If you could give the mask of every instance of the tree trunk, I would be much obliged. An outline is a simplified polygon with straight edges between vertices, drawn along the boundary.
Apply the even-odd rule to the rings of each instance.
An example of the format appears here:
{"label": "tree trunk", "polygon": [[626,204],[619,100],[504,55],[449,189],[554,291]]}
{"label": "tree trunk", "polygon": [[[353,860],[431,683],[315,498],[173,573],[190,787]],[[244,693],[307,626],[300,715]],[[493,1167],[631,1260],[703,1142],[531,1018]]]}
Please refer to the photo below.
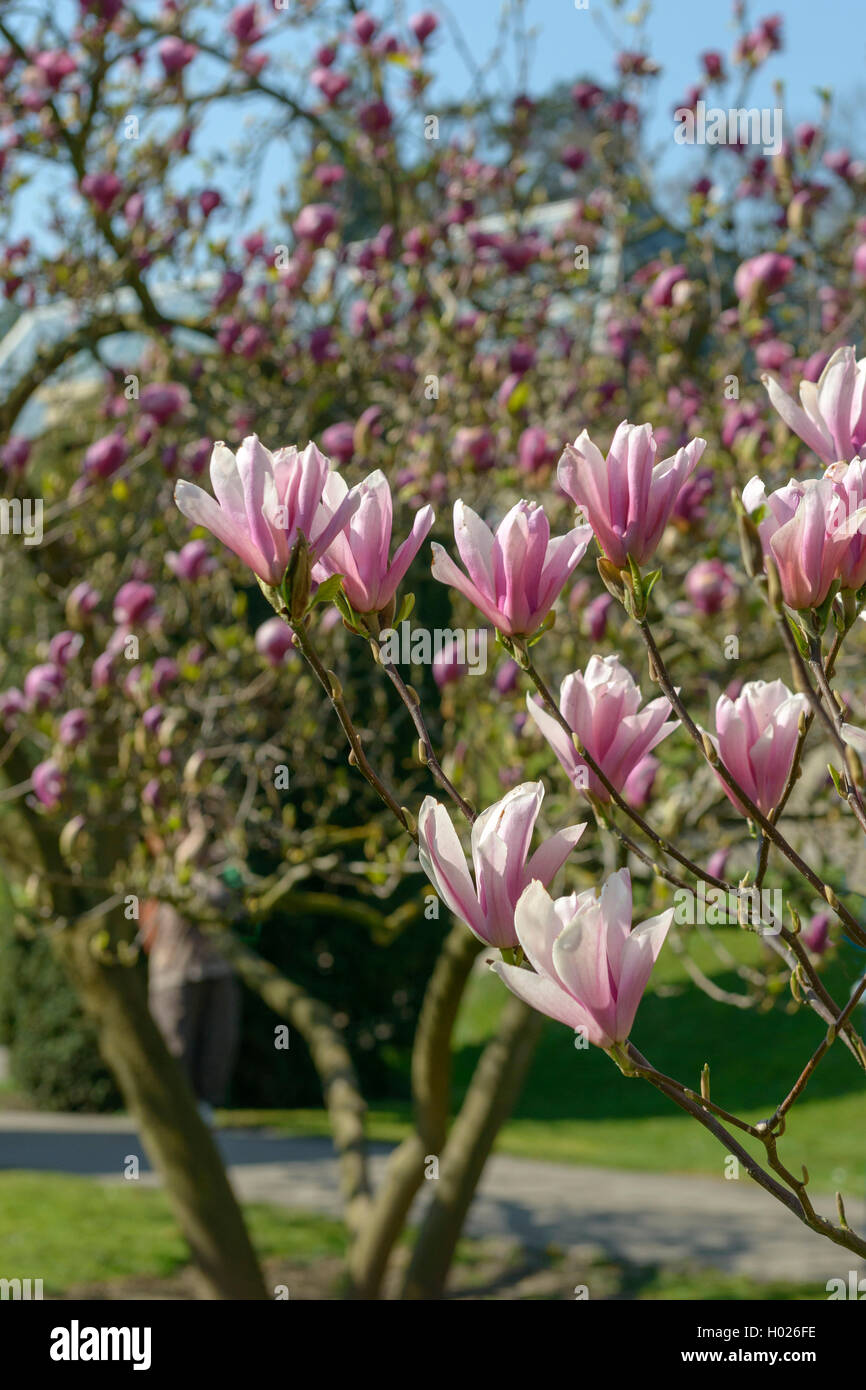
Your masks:
{"label": "tree trunk", "polygon": [[391,1252],[405,1225],[411,1204],[423,1181],[426,1157],[439,1154],[446,1140],[450,1098],[451,1064],[451,1033],[473,963],[482,945],[461,922],[456,922],[444,942],[426,990],[413,1044],[412,1065],[412,1088],[415,1111],[415,1128],[391,1157],[363,1230],[350,1253],[350,1272],[358,1298],[377,1299]]}
{"label": "tree trunk", "polygon": [[191,1089],[150,1015],[142,976],[139,970],[100,959],[93,947],[94,922],[92,917],[59,932],[54,943],[84,1007],[96,1025],[101,1053],[115,1075],[149,1157],[161,1175],[169,1201],[201,1275],[206,1298],[256,1301],[268,1297],[256,1256],[212,1134],[199,1115]]}
{"label": "tree trunk", "polygon": [[512,996],[505,1005],[497,1033],[486,1046],[442,1154],[433,1198],[422,1225],[404,1281],[401,1297],[408,1300],[441,1299],[458,1240],[476,1188],[498,1132],[509,1115],[520,1092],[543,1027],[543,1017]]}

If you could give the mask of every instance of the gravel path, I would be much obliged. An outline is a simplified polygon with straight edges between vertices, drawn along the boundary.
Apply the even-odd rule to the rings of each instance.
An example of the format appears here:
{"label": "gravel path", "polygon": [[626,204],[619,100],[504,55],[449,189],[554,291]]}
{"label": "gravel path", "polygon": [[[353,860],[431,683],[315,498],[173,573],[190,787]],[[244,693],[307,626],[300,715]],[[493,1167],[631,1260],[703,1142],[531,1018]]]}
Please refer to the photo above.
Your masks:
{"label": "gravel path", "polygon": [[[533,1247],[591,1247],[633,1264],[666,1266],[690,1263],[758,1279],[819,1280],[846,1276],[858,1263],[856,1257],[811,1232],[743,1175],[736,1181],[558,1164],[499,1155],[490,1160],[470,1214],[468,1235],[508,1237]],[[288,1137],[275,1132],[222,1130],[216,1136],[239,1197],[338,1215],[339,1211],[337,1167],[329,1140],[315,1137]],[[87,1117],[0,1111],[0,1169],[30,1169],[89,1175],[109,1182],[122,1181],[121,1170],[127,1155],[142,1153],[136,1133],[125,1116]],[[377,1181],[389,1153],[386,1145],[371,1145],[373,1179]],[[141,1181],[150,1184],[159,1181],[141,1157]],[[416,1216],[435,1185],[431,1180],[418,1198]],[[855,1209],[848,1212],[852,1224],[863,1224],[865,1214]],[[835,1205],[828,1197],[817,1208],[832,1214]]]}

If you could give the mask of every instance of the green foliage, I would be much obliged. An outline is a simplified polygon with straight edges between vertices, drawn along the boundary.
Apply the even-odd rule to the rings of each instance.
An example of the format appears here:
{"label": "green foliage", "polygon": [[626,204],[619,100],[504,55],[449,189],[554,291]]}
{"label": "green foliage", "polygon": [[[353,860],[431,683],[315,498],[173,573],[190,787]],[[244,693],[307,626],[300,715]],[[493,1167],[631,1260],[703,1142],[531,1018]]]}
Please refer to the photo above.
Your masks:
{"label": "green foliage", "polygon": [[99,1053],[95,1033],[82,1011],[46,936],[28,940],[14,937],[8,926],[0,929],[0,1037],[11,1047],[11,1068],[13,1081],[41,1109],[71,1111],[103,1111],[117,1108],[119,1093]]}

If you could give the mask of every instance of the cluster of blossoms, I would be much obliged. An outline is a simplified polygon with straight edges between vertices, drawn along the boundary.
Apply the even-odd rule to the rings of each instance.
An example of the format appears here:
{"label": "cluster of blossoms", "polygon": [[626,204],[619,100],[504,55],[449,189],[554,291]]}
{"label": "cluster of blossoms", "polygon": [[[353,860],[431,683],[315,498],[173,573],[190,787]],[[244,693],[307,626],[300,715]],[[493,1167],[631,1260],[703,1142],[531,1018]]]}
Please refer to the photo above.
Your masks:
{"label": "cluster of blossoms", "polygon": [[[584,1029],[589,1040],[622,1056],[636,1008],[673,915],[667,912],[631,931],[631,884],[626,870],[609,879],[602,889],[551,900],[546,890],[586,828],[581,823],[556,833],[529,856],[530,843],[543,796],[542,783],[523,783],[473,819],[471,841],[474,882],[446,807],[428,795],[416,822],[421,865],[442,899],[479,939],[509,957],[496,969],[510,989],[552,1017]],[[195,483],[177,483],[176,502],[187,518],[211,531],[246,563],[298,638],[318,588],[335,601],[349,629],[374,637],[395,618],[398,588],[435,521],[430,505],[418,510],[411,532],[392,553],[392,497],[386,478],[378,470],[351,489],[315,443],[270,452],[252,435],[235,454],[220,442],[211,456],[212,496]],[[621,423],[605,457],[584,431],[561,455],[558,480],[578,509],[578,525],[555,538],[540,504],[518,501],[494,530],[460,499],[454,506],[454,539],[465,570],[434,543],[432,574],[471,601],[518,660],[552,621],[552,609],[594,536],[602,552],[599,567],[612,592],[645,586],[640,567],[651,560],[707,445],[697,437],[660,462],[652,426]],[[528,712],[552,748],[570,781],[596,808],[622,796],[636,804],[656,773],[652,751],[679,726],[664,695],[642,706],[640,689],[618,656],[592,656],[584,670],[564,677],[558,709],[527,696]],[[712,742],[717,764],[728,770],[749,804],[745,806],[722,778],[725,793],[741,813],[771,814],[785,796],[807,701],[778,681],[749,683],[718,701]],[[762,534],[785,575],[782,504],[774,493]],[[278,661],[296,638],[275,618],[261,650],[276,645]],[[832,542],[835,567],[829,585],[856,540],[837,525]],[[796,514],[810,487],[792,485],[784,500]],[[838,355],[826,370],[857,372],[852,356]],[[847,473],[819,485],[838,501]],[[849,437],[859,430],[860,415],[851,405],[848,391]],[[794,568],[802,578],[805,567],[801,550]],[[815,396],[827,401],[824,377]]]}

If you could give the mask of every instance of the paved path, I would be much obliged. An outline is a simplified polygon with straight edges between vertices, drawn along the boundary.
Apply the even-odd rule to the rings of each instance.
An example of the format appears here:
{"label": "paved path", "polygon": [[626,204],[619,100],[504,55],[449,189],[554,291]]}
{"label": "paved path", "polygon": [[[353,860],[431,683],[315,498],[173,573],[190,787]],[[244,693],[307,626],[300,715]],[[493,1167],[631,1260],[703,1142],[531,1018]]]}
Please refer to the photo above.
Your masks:
{"label": "paved path", "polygon": [[[820,1280],[846,1276],[859,1263],[854,1256],[811,1232],[745,1176],[733,1182],[705,1177],[650,1174],[543,1162],[500,1155],[489,1161],[467,1225],[467,1234],[507,1236],[534,1247],[597,1247],[615,1258],[642,1265],[696,1264],[759,1279]],[[142,1182],[157,1183],[146,1162],[133,1126],[124,1116],[89,1117],[0,1111],[0,1169],[31,1169],[88,1175],[118,1183],[128,1154],[141,1154]],[[329,1140],[316,1137],[289,1137],[274,1132],[221,1130],[216,1137],[239,1197],[338,1215],[339,1211],[337,1166]],[[386,1145],[371,1145],[373,1180],[378,1180],[390,1149]],[[865,1215],[857,1206],[849,1207],[849,1220],[862,1226]],[[818,1209],[833,1213],[833,1199],[825,1199]],[[430,1194],[427,1189],[420,1195],[416,1214]]]}

